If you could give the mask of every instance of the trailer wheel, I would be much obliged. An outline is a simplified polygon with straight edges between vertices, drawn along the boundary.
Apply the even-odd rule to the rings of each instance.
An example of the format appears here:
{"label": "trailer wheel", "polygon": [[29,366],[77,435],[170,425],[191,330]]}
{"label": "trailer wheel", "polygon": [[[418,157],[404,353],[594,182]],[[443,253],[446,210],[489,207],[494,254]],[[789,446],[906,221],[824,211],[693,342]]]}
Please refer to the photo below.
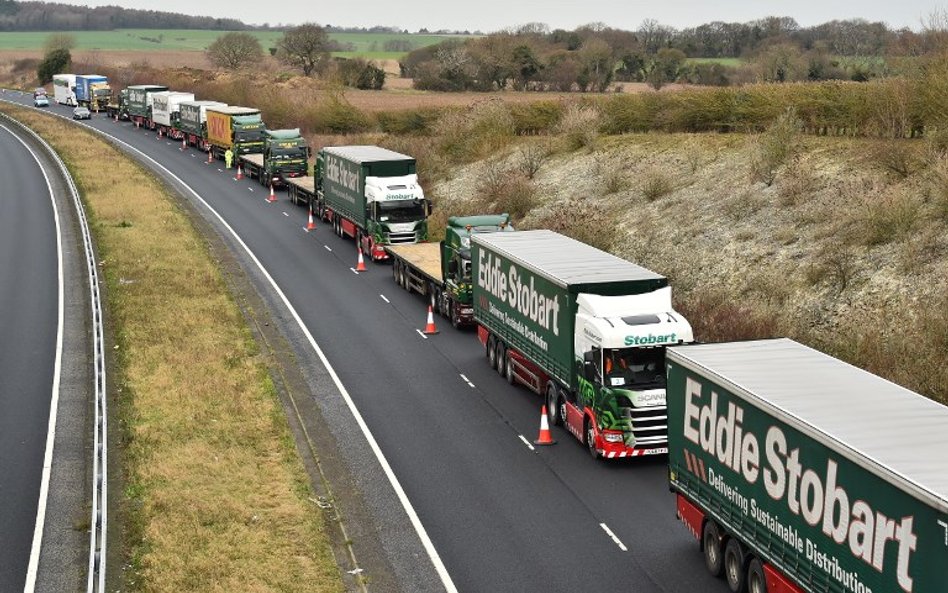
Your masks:
{"label": "trailer wheel", "polygon": [[747,575],[747,588],[749,593],[767,593],[767,585],[762,564],[758,558],[754,557],[749,564]]}
{"label": "trailer wheel", "polygon": [[515,381],[514,369],[514,365],[509,349],[508,349],[505,360],[505,378],[509,385],[514,385]]}
{"label": "trailer wheel", "polygon": [[399,269],[400,265],[398,261],[397,260],[393,262],[393,264],[392,268],[393,278],[396,284],[399,284]]}
{"label": "trailer wheel", "polygon": [[720,577],[723,569],[723,559],[720,533],[718,527],[714,521],[709,520],[704,523],[701,543],[706,566],[710,574],[715,577]]}
{"label": "trailer wheel", "polygon": [[496,340],[496,352],[495,356],[497,363],[496,369],[499,375],[504,376],[507,363],[506,352],[506,347],[502,340]]}
{"label": "trailer wheel", "polygon": [[449,303],[450,316],[451,324],[455,329],[459,329],[461,326],[461,319],[460,315],[459,308],[455,303]]}
{"label": "trailer wheel", "polygon": [[744,554],[743,547],[738,540],[732,537],[728,539],[724,553],[724,568],[725,578],[729,588],[732,593],[743,593],[746,585],[745,573]]}
{"label": "trailer wheel", "polygon": [[550,425],[554,426],[559,424],[561,419],[562,414],[561,403],[558,396],[558,391],[553,383],[551,382],[547,383],[546,401],[548,418]]}
{"label": "trailer wheel", "polygon": [[488,337],[486,347],[486,352],[488,359],[489,364],[492,369],[496,368],[496,361],[495,338],[493,334],[490,334]]}

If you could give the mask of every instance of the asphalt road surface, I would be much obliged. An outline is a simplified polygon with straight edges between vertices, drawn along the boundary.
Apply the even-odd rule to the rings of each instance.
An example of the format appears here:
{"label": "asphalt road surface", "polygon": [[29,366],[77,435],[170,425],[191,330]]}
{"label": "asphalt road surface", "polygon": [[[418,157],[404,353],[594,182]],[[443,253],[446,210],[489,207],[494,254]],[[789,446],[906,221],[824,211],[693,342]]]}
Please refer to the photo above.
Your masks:
{"label": "asphalt road surface", "polygon": [[59,313],[59,285],[57,236],[50,193],[40,167],[25,147],[8,131],[0,126],[0,551],[0,591],[23,591],[33,537],[45,450],[55,362]]}
{"label": "asphalt road surface", "polygon": [[[153,157],[196,191],[231,226],[267,270],[323,350],[374,435],[458,590],[466,592],[525,591],[724,592],[727,586],[706,574],[696,540],[674,518],[674,499],[668,490],[664,457],[601,463],[591,459],[583,446],[559,427],[553,430],[557,445],[531,451],[523,441],[537,438],[542,400],[524,389],[511,387],[490,368],[473,331],[454,331],[446,321],[438,318],[441,334],[424,339],[417,331],[425,326],[425,304],[419,296],[406,293],[393,282],[390,266],[369,264],[369,272],[355,275],[356,246],[335,236],[328,225],[319,223],[316,231],[305,233],[306,211],[290,204],[282,191],[276,204],[266,203],[266,190],[251,180],[236,181],[220,162],[207,165],[205,156],[122,122],[96,117],[89,123]],[[396,571],[403,570],[397,542],[383,542]],[[383,489],[383,477],[366,473],[362,487]],[[215,215],[200,204],[195,209],[219,228]],[[336,435],[340,444],[359,439],[359,434]],[[400,579],[403,590],[426,590]],[[53,105],[52,111],[67,115],[71,110]],[[338,454],[346,459],[346,446]]]}

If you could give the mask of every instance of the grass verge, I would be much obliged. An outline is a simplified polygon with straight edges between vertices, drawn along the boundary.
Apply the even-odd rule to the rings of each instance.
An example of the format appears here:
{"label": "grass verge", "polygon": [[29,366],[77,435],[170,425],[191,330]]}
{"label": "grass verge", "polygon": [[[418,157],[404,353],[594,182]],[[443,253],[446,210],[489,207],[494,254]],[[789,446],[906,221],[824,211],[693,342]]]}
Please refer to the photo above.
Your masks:
{"label": "grass verge", "polygon": [[105,142],[62,121],[26,110],[3,106],[3,110],[36,130],[62,154],[83,194],[107,284],[107,308],[116,350],[112,400],[118,409],[125,471],[123,489],[126,553],[125,590],[155,592],[343,591],[342,581],[325,532],[324,517],[309,501],[309,483],[261,355],[202,238],[155,179]]}

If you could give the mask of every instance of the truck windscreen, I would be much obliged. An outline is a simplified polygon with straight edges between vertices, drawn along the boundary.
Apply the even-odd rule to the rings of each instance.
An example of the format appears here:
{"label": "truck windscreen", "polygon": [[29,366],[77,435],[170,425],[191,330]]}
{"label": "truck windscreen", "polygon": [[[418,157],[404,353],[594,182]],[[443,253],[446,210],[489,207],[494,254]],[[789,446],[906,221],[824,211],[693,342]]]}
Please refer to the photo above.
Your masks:
{"label": "truck windscreen", "polygon": [[422,200],[398,200],[400,201],[382,202],[378,203],[379,211],[378,209],[379,222],[401,223],[418,221],[425,218],[425,209]]}
{"label": "truck windscreen", "polygon": [[243,131],[239,130],[234,132],[234,138],[236,142],[246,143],[247,142],[262,142],[265,134],[263,130],[255,130]]}
{"label": "truck windscreen", "polygon": [[604,372],[604,386],[632,389],[640,389],[661,388],[665,386],[666,381],[664,369],[665,347],[651,347],[647,348],[633,348],[617,349],[604,352],[603,368]]}

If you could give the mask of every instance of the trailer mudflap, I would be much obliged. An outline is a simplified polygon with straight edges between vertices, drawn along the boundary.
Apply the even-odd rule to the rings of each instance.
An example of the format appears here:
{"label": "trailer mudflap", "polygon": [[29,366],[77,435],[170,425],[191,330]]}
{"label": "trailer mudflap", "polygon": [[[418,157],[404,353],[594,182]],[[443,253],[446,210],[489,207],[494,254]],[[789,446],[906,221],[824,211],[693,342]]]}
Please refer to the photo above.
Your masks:
{"label": "trailer mudflap", "polygon": [[705,514],[697,507],[680,494],[677,494],[677,516],[685,525],[695,538],[700,540]]}
{"label": "trailer mudflap", "polygon": [[795,585],[786,577],[769,564],[764,563],[763,567],[768,593],[805,593],[803,590]]}

